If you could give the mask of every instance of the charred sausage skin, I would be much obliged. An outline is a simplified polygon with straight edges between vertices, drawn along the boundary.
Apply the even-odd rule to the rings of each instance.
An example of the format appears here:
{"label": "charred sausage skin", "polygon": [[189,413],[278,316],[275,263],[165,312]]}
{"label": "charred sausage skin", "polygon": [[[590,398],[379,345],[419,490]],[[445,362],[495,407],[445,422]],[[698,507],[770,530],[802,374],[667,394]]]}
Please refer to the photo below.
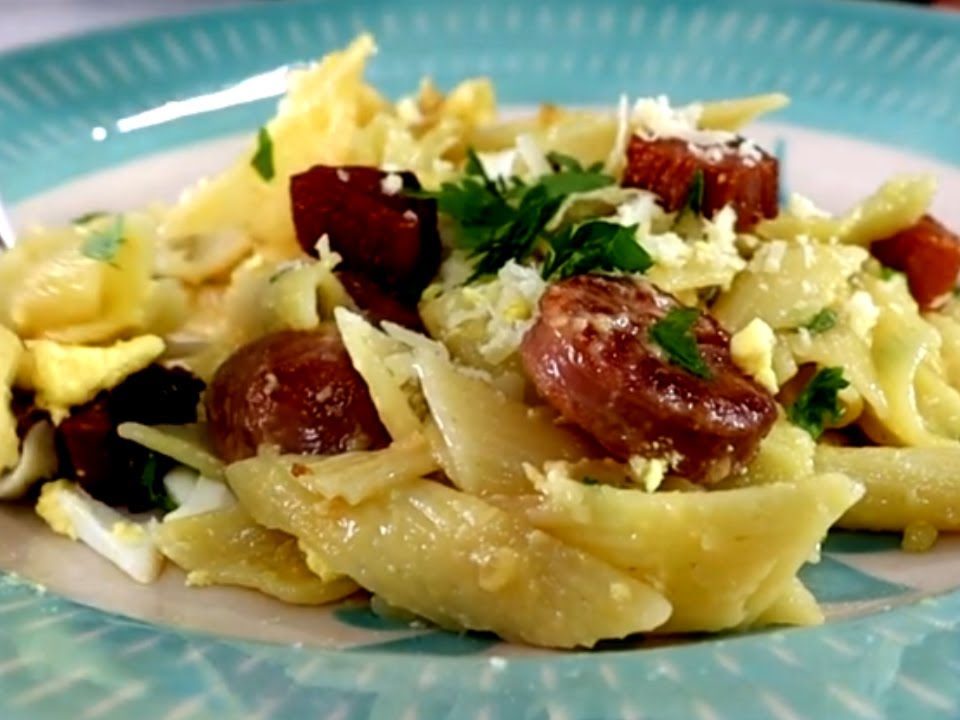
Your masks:
{"label": "charred sausage skin", "polygon": [[672,213],[684,207],[698,169],[704,175],[702,211],[706,217],[711,217],[729,203],[737,213],[736,230],[747,231],[764,218],[773,218],[777,215],[779,184],[777,159],[756,146],[749,155],[740,152],[741,140],[715,146],[695,146],[680,138],[647,138],[634,134],[627,147],[627,163],[622,182],[625,187],[635,187],[651,191],[659,197],[665,210]]}
{"label": "charred sausage skin", "polygon": [[273,446],[286,453],[329,454],[382,447],[388,443],[388,436],[380,421],[364,381],[354,368],[335,326],[323,326],[315,330],[280,331],[262,337],[240,348],[219,367],[205,396],[205,404],[211,439],[218,455],[229,463],[255,455],[261,445]]}
{"label": "charred sausage skin", "polygon": [[769,393],[735,367],[730,356],[728,336],[710,316],[700,315],[692,331],[712,377],[706,380],[670,363],[663,350],[649,338],[650,328],[680,303],[642,279],[581,275],[552,285],[541,299],[540,316],[521,343],[523,365],[538,393],[568,420],[584,429],[614,456],[624,461],[633,455],[666,458],[678,473],[700,483],[714,483],[747,464],[776,418],[776,405]]}
{"label": "charred sausage skin", "polygon": [[293,218],[299,244],[306,253],[317,256],[317,241],[326,233],[331,248],[343,257],[340,269],[361,273],[378,283],[388,294],[414,303],[439,268],[441,250],[435,201],[411,197],[402,191],[419,189],[419,183],[412,172],[388,173],[372,167],[351,166],[337,167],[319,165],[291,178],[290,187]]}

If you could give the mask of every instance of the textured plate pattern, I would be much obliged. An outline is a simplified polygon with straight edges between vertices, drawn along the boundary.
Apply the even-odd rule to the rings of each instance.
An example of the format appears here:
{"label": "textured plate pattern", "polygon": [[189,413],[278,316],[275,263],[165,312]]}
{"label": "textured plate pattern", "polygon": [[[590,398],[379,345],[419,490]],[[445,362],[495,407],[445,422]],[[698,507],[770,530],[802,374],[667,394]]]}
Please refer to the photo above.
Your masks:
{"label": "textured plate pattern", "polygon": [[[492,74],[507,102],[608,103],[623,90],[635,95],[668,90],[680,100],[781,89],[795,96],[785,121],[856,135],[960,165],[960,21],[946,16],[819,0],[630,2],[571,0],[544,2],[416,0],[405,4],[371,2],[285,2],[155,23],[23,51],[0,59],[0,188],[17,201],[76,176],[146,153],[255,126],[267,116],[283,84],[283,66],[318,56],[366,28],[376,33],[385,58],[373,64],[371,79],[393,94],[410,90],[424,73],[445,85],[467,74]],[[960,716],[960,594],[943,595],[885,611],[932,588],[910,585],[884,568],[888,539],[835,536],[824,563],[806,570],[805,580],[838,611],[867,602],[880,613],[815,629],[763,633],[666,648],[608,648],[608,652],[556,654],[508,651],[489,639],[390,626],[353,607],[336,611],[339,622],[377,631],[378,643],[338,652],[228,640],[159,628],[99,612],[35,590],[10,575],[0,581],[0,715],[6,720],[54,718],[172,720],[218,718],[455,719],[748,718],[955,718]]]}

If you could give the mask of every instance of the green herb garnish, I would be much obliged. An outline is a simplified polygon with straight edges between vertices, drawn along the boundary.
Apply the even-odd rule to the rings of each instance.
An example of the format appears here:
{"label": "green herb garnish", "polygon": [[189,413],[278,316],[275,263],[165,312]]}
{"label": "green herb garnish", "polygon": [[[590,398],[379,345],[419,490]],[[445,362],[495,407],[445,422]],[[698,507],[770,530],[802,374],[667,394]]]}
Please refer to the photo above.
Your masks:
{"label": "green herb garnish", "polygon": [[275,175],[275,171],[272,139],[266,127],[261,127],[258,133],[257,140],[257,149],[251,160],[251,165],[264,181],[268,182],[273,179]]}
{"label": "green herb garnish", "polygon": [[[560,238],[564,254],[562,262],[553,262],[553,270],[574,256],[574,233],[560,237],[560,232],[547,232],[546,227],[568,195],[594,190],[613,184],[615,179],[604,174],[598,165],[585,168],[573,158],[554,153],[547,156],[555,171],[527,184],[518,178],[490,179],[474,150],[468,150],[464,176],[457,181],[444,183],[437,192],[419,191],[407,193],[414,196],[436,199],[439,211],[456,221],[458,231],[455,244],[467,250],[476,263],[468,282],[494,273],[510,260],[521,262],[527,259],[541,246],[549,252],[555,239]],[[608,264],[616,258],[624,258],[634,265],[641,263],[636,253],[628,255],[622,240],[616,240],[615,249],[609,252],[592,249],[591,254]],[[574,263],[578,272],[585,272],[586,262],[581,258]]]}
{"label": "green herb garnish", "polygon": [[702,210],[704,197],[705,179],[703,170],[698,168],[692,177],[685,202],[680,212],[681,216],[688,213],[695,215],[701,214]]}
{"label": "green herb garnish", "polygon": [[892,280],[899,275],[903,275],[903,273],[898,270],[894,270],[893,268],[886,265],[880,265],[880,280]]}
{"label": "green herb garnish", "polygon": [[90,235],[83,244],[81,251],[83,255],[91,259],[107,263],[113,264],[118,251],[125,241],[123,216],[118,215],[110,226]]}
{"label": "green herb garnish", "polygon": [[140,484],[144,487],[146,496],[151,506],[168,512],[174,510],[177,506],[167,492],[163,482],[165,471],[161,471],[159,456],[153,452],[149,452],[144,462],[139,479]]}
{"label": "green herb garnish", "polygon": [[585,476],[580,480],[583,485],[593,486],[601,484],[599,480],[591,476]]}
{"label": "green herb garnish", "polygon": [[628,227],[604,221],[592,221],[580,225],[575,228],[567,227],[549,238],[550,247],[542,272],[544,278],[556,277],[560,279],[595,270],[635,272],[644,273],[652,264],[651,256],[636,241],[637,226]]}
{"label": "green herb garnish", "polygon": [[827,331],[835,327],[838,319],[837,313],[833,310],[829,308],[825,308],[820,311],[809,321],[803,326],[813,334],[819,334]]}
{"label": "green herb garnish", "polygon": [[651,327],[649,333],[650,338],[665,351],[670,362],[703,379],[708,379],[712,376],[710,370],[703,358],[692,330],[699,316],[699,311],[694,308],[683,307],[673,309]]}
{"label": "green herb garnish", "polygon": [[107,217],[111,214],[106,211],[91,211],[78,216],[71,220],[71,225],[85,225],[96,220]]}
{"label": "green herb garnish", "polygon": [[842,409],[838,397],[839,391],[849,386],[848,381],[843,378],[843,369],[838,367],[820,369],[789,408],[787,414],[791,422],[807,431],[816,440],[823,432],[826,421],[838,421],[842,415]]}

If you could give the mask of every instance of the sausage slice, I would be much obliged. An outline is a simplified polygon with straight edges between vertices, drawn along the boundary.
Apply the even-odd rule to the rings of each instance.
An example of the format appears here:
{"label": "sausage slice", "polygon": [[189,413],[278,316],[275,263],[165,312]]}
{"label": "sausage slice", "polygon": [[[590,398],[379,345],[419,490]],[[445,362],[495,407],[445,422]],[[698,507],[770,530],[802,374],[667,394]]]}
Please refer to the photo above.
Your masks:
{"label": "sausage slice", "polygon": [[634,454],[666,458],[680,475],[705,484],[716,482],[747,463],[776,419],[776,405],[770,394],[734,366],[729,351],[729,337],[711,317],[702,314],[691,329],[710,374],[706,380],[670,362],[663,349],[650,339],[651,326],[681,304],[642,279],[581,275],[550,286],[540,301],[540,317],[524,338],[521,347],[523,365],[537,391],[568,420],[583,428],[614,456],[624,461]]}
{"label": "sausage slice", "polygon": [[274,332],[240,348],[219,367],[204,399],[211,438],[217,454],[225,461],[232,462],[255,455],[260,445],[271,445],[290,453],[326,454],[383,447],[389,441],[364,381],[354,368],[335,326],[325,326],[315,330]]}
{"label": "sausage slice", "polygon": [[351,166],[337,167],[319,165],[291,178],[290,187],[293,218],[299,244],[305,252],[315,256],[317,242],[324,233],[329,237],[331,248],[344,258],[340,269],[359,272],[371,278],[391,294],[415,302],[439,266],[441,247],[437,224],[437,209],[434,200],[413,198],[402,191],[419,189],[419,184],[412,172],[388,173],[372,167]]}
{"label": "sausage slice", "polygon": [[723,144],[698,146],[679,138],[647,138],[634,134],[628,145],[627,162],[622,185],[651,191],[659,197],[665,210],[672,213],[684,207],[697,171],[702,172],[704,181],[702,211],[706,217],[711,217],[729,203],[737,213],[736,230],[747,231],[763,219],[775,217],[778,211],[778,160],[774,157],[741,139]]}
{"label": "sausage slice", "polygon": [[874,242],[871,246],[871,253],[885,265],[906,273],[911,293],[922,310],[934,309],[944,304],[955,288],[960,270],[960,237],[930,215],[924,215],[916,224],[888,238]]}

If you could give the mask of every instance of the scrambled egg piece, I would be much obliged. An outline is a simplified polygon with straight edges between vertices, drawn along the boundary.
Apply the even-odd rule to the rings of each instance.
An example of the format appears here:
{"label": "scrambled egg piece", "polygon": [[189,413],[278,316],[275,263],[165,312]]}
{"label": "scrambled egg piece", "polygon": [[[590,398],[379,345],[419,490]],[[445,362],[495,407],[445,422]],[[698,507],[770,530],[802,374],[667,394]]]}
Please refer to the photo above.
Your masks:
{"label": "scrambled egg piece", "polygon": [[56,423],[67,416],[70,407],[84,403],[94,398],[99,391],[113,388],[129,375],[146,367],[164,352],[165,346],[159,336],[143,335],[127,341],[119,341],[108,347],[98,347],[64,344],[48,340],[27,340],[27,351],[20,368],[18,383],[37,392],[36,403],[40,407],[48,410]]}
{"label": "scrambled egg piece", "polygon": [[776,377],[772,366],[776,337],[769,325],[759,318],[754,318],[749,324],[732,337],[730,347],[733,360],[738,367],[772,393],[776,393],[778,389]]}
{"label": "scrambled egg piece", "polygon": [[17,336],[7,328],[0,326],[0,469],[15,467],[19,459],[19,441],[16,430],[16,420],[10,408],[11,396],[11,387],[21,361],[23,350],[22,344]]}
{"label": "scrambled egg piece", "polygon": [[668,462],[663,458],[647,458],[636,455],[629,459],[629,468],[634,479],[648,492],[655,492],[663,482],[668,468]]}
{"label": "scrambled egg piece", "polygon": [[874,302],[872,296],[864,290],[856,290],[850,297],[844,305],[842,311],[847,322],[854,333],[867,342],[871,341],[873,329],[879,320],[880,310]]}
{"label": "scrambled egg piece", "polygon": [[147,584],[155,581],[161,572],[164,561],[151,536],[143,524],[133,522],[112,508],[92,498],[75,483],[61,479],[43,486],[35,511],[57,533],[84,543],[96,552],[113,563],[136,581]]}

